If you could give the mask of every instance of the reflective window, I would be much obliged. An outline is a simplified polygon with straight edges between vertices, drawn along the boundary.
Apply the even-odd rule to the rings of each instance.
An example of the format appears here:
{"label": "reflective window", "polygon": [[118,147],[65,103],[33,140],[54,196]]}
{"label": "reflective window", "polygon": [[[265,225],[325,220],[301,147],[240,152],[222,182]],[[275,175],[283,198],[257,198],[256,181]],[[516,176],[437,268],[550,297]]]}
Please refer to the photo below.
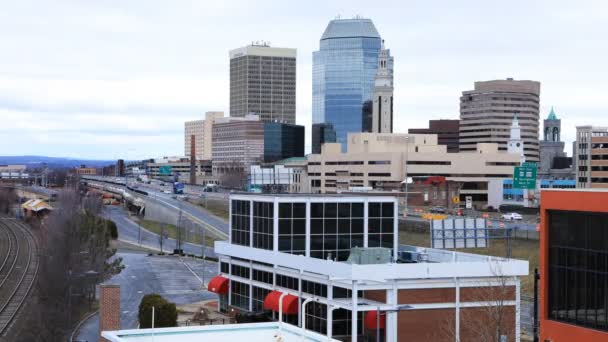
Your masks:
{"label": "reflective window", "polygon": [[363,235],[364,207],[363,203],[311,203],[311,234],[310,238],[311,257],[329,259],[341,261],[347,260],[352,247],[363,247]]}
{"label": "reflective window", "polygon": [[284,252],[294,254],[304,255],[306,246],[306,203],[279,203],[279,243],[278,250]]}
{"label": "reflective window", "polygon": [[244,283],[239,282],[232,280],[230,285],[231,287],[230,295],[231,297],[231,305],[238,308],[249,311],[249,285]]}
{"label": "reflective window", "polygon": [[231,217],[231,235],[232,240],[231,243],[239,245],[248,246],[250,245],[250,202],[241,200],[232,200]]}
{"label": "reflective window", "polygon": [[566,211],[549,211],[549,287],[548,308],[550,319],[600,330],[608,331],[608,318],[606,314],[608,307],[608,214],[602,213],[572,212]]}
{"label": "reflective window", "polygon": [[262,249],[273,250],[273,227],[274,207],[274,203],[270,202],[253,202],[253,247]]}
{"label": "reflective window", "polygon": [[368,218],[369,216],[368,227],[368,247],[380,247],[393,248],[394,234],[394,203],[369,203]]}

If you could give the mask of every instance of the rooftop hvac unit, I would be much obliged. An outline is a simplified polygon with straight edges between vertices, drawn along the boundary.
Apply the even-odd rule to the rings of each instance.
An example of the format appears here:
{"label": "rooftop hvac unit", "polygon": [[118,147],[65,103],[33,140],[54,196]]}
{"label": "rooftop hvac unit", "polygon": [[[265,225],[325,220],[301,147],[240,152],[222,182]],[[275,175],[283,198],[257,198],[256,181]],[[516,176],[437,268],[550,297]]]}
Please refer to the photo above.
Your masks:
{"label": "rooftop hvac unit", "polygon": [[398,255],[399,256],[399,260],[406,263],[417,263],[428,262],[429,258],[427,253],[416,251],[400,251]]}
{"label": "rooftop hvac unit", "polygon": [[351,251],[347,263],[354,264],[359,264],[363,265],[372,264],[384,264],[391,263],[391,249],[387,248],[379,247],[366,248],[356,247],[351,249]]}

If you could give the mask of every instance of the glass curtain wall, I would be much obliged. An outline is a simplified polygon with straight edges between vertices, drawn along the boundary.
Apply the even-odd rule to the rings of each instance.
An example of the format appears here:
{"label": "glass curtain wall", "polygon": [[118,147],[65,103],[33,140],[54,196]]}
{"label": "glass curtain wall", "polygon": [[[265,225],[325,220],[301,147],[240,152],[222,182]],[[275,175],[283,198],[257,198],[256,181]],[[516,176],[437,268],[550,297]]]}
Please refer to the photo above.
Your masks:
{"label": "glass curtain wall", "polygon": [[364,117],[371,115],[371,103],[373,95],[374,81],[378,66],[378,58],[381,47],[381,39],[371,20],[365,19],[351,19],[349,20],[334,20],[330,22],[320,41],[320,50],[313,52],[313,124],[326,123],[333,125],[336,133],[336,141],[342,144],[342,150],[346,149],[347,132],[363,132]]}

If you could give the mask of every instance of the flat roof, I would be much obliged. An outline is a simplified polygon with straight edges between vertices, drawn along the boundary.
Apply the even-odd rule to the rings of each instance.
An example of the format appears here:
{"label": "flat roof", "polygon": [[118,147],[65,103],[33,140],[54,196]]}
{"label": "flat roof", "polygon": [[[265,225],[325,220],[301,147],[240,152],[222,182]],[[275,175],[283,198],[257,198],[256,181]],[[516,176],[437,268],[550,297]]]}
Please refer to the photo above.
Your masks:
{"label": "flat roof", "polygon": [[304,198],[308,197],[313,198],[349,198],[372,197],[382,197],[391,198],[399,196],[400,193],[397,192],[396,191],[392,197],[390,192],[375,193],[361,192],[351,192],[331,194],[323,193],[282,193],[278,194],[264,193],[240,192],[235,192],[231,193],[231,196],[240,196],[263,197],[300,198]]}
{"label": "flat roof", "polygon": [[355,281],[365,282],[370,281],[379,282],[420,279],[494,277],[496,276],[496,270],[500,270],[502,276],[527,276],[529,272],[529,265],[528,261],[445,250],[405,245],[399,245],[399,252],[406,252],[421,253],[427,256],[427,262],[413,263],[357,264],[315,258],[275,251],[266,250],[233,244],[223,241],[215,241],[215,251],[219,256],[236,257],[257,262],[268,263],[294,270],[299,270],[304,273],[325,280],[329,278],[339,282],[344,281],[348,283]]}
{"label": "flat roof", "polygon": [[182,327],[170,328],[140,329],[113,331],[103,331],[101,336],[112,342],[198,342],[202,341],[209,342],[230,342],[237,341],[258,342],[277,341],[279,334],[283,342],[308,341],[327,341],[338,342],[338,340],[331,339],[326,336],[285,323],[280,324],[277,322],[270,322],[266,323],[254,323],[236,324]]}

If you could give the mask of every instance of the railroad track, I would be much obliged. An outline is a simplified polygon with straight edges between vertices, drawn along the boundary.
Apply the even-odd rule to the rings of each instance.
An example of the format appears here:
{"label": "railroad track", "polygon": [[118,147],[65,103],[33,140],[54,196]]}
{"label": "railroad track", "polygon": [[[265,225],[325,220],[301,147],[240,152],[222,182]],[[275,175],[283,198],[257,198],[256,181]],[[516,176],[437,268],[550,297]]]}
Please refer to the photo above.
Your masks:
{"label": "railroad track", "polygon": [[8,237],[8,243],[4,243],[0,244],[0,253],[6,253],[5,257],[0,254],[0,261],[2,264],[0,270],[0,336],[5,335],[8,329],[22,307],[32,288],[36,279],[39,263],[38,247],[35,239],[30,230],[30,228],[21,222],[5,216],[0,216],[0,237]]}

